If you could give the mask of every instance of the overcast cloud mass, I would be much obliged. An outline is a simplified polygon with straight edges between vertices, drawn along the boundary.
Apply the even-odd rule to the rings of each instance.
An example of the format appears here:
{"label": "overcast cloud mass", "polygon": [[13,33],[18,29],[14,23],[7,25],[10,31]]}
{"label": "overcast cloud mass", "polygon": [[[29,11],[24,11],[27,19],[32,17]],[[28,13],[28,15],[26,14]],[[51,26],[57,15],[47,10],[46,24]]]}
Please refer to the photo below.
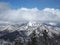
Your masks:
{"label": "overcast cloud mass", "polygon": [[22,20],[33,21],[34,20],[47,21],[45,20],[54,21],[59,21],[60,17],[60,9],[49,8],[45,8],[41,10],[40,10],[37,8],[30,8],[32,9],[26,8],[21,8],[15,9],[11,9],[10,5],[7,3],[1,2],[0,5],[0,21],[9,22],[20,22]]}

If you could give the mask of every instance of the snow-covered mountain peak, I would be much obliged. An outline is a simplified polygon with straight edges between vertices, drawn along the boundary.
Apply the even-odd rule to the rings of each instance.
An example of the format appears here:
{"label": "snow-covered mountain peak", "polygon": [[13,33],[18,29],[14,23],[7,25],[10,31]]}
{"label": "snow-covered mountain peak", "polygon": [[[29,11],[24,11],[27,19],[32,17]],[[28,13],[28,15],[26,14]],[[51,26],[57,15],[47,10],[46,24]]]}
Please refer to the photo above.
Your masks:
{"label": "snow-covered mountain peak", "polygon": [[28,24],[28,26],[34,26],[32,25],[37,23],[34,21],[30,21]]}
{"label": "snow-covered mountain peak", "polygon": [[30,21],[27,25],[32,27],[36,27],[41,25],[41,23],[34,21]]}

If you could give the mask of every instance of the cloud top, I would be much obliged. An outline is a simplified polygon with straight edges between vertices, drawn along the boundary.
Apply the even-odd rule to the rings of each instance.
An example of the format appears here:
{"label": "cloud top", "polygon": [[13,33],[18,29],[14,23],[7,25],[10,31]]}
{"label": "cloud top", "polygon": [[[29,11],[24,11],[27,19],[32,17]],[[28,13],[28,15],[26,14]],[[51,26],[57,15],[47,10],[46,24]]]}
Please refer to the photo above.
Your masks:
{"label": "cloud top", "polygon": [[7,3],[0,3],[0,21],[15,22],[20,22],[22,20],[31,21],[35,20],[46,21],[59,21],[60,17],[60,9],[49,8],[45,8],[41,10],[40,10],[37,8],[30,8],[32,9],[26,8],[21,8],[15,9],[11,9],[9,4]]}

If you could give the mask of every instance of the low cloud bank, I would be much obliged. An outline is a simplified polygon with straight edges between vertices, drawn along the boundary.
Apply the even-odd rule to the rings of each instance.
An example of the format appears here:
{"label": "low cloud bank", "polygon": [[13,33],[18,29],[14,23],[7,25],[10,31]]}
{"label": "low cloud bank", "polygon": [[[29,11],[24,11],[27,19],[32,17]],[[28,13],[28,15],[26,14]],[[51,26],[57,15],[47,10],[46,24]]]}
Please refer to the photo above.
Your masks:
{"label": "low cloud bank", "polygon": [[20,22],[22,20],[31,21],[35,20],[46,21],[59,21],[60,17],[60,9],[49,8],[45,8],[41,10],[40,10],[37,8],[30,8],[32,9],[26,8],[21,8],[15,9],[11,9],[10,5],[7,3],[2,3],[1,1],[0,6],[0,21],[13,22]]}

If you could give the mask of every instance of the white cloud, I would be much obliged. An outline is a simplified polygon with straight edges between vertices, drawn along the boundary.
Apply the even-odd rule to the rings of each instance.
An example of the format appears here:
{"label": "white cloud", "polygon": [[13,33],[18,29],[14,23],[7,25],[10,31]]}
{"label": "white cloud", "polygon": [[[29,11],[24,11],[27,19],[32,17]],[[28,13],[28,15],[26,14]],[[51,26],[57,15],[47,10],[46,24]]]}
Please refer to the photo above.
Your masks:
{"label": "white cloud", "polygon": [[32,9],[26,8],[21,8],[15,9],[11,9],[8,3],[3,3],[5,2],[1,3],[0,4],[0,20],[3,21],[16,22],[18,22],[22,20],[32,21],[35,20],[41,20],[46,21],[44,20],[55,21],[59,21],[60,17],[60,10],[58,9],[51,8],[47,8],[40,10],[36,8],[30,8]]}
{"label": "white cloud", "polygon": [[4,11],[9,9],[10,8],[9,3],[0,2],[0,11]]}

